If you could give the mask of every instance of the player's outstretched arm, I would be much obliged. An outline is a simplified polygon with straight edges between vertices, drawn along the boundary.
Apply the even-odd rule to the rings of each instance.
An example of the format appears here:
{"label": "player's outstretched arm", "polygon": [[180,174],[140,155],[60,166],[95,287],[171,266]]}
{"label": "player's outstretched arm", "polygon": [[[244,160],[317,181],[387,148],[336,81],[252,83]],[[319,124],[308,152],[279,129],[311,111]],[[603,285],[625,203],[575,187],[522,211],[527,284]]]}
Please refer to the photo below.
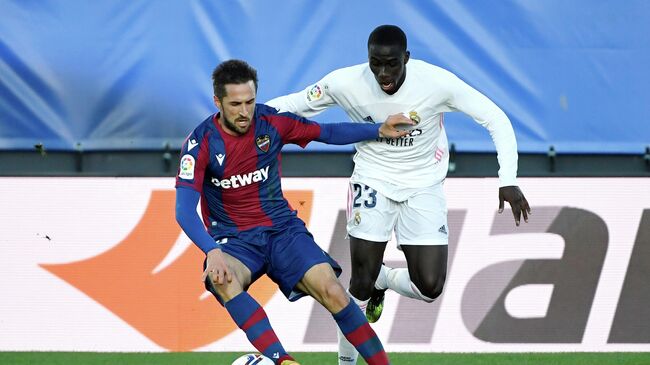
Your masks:
{"label": "player's outstretched arm", "polygon": [[522,215],[526,224],[528,221],[528,215],[531,214],[531,209],[524,195],[518,186],[504,186],[499,188],[499,207],[498,212],[501,213],[504,211],[504,201],[508,201],[511,207],[516,226],[520,226],[520,219]]}
{"label": "player's outstretched arm", "polygon": [[405,126],[413,124],[413,121],[401,114],[390,115],[385,122],[380,125],[368,123],[328,123],[320,124],[321,130],[319,137],[315,139],[322,143],[341,145],[359,142],[361,141],[374,139],[378,137],[393,138],[399,138],[407,135],[409,131],[404,129]]}

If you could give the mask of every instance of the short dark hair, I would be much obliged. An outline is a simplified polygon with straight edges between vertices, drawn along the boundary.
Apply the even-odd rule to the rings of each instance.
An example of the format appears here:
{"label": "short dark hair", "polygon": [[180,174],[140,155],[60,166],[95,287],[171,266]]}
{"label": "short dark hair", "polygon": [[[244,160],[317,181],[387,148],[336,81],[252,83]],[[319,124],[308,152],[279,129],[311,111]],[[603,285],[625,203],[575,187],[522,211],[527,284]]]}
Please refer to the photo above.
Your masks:
{"label": "short dark hair", "polygon": [[226,94],[225,85],[228,84],[242,84],[252,80],[255,85],[256,92],[258,87],[257,71],[243,60],[231,59],[223,62],[216,67],[212,74],[214,95],[221,101]]}
{"label": "short dark hair", "polygon": [[406,51],[407,49],[407,39],[405,34],[402,29],[395,25],[381,25],[374,29],[369,36],[368,41],[368,49],[372,45],[386,45],[391,46],[395,45],[400,47],[401,50]]}

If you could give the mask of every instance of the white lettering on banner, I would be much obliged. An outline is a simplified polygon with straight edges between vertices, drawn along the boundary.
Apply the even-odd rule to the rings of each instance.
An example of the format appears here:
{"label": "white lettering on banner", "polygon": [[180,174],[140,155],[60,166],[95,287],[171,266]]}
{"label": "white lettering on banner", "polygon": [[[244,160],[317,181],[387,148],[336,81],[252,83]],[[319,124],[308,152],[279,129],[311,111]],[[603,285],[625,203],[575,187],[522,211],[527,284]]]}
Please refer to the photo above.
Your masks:
{"label": "white lettering on banner", "polygon": [[[650,327],[641,325],[649,316],[646,269],[650,265],[647,244],[650,234],[650,184],[648,178],[520,178],[519,183],[534,210],[528,222],[516,227],[509,210],[498,216],[498,179],[447,179],[445,185],[448,206],[449,268],[443,296],[429,304],[387,292],[383,317],[373,326],[388,352],[477,352],[650,351]],[[105,351],[150,352],[168,351],[186,328],[189,339],[193,329],[206,322],[203,316],[213,316],[204,330],[213,339],[187,350],[212,351],[249,351],[251,345],[215,300],[204,295],[203,283],[185,279],[195,277],[204,257],[174,223],[173,178],[0,178],[0,202],[13,209],[0,210],[1,227],[14,227],[0,231],[0,265],[12,279],[0,281],[0,351]],[[347,178],[283,178],[284,192],[313,191],[308,228],[318,243],[345,268],[340,280],[348,285],[350,268],[349,247],[345,237]],[[335,323],[310,299],[289,303],[269,280],[254,284],[266,288],[265,309],[285,347],[295,351],[337,351]],[[219,186],[238,187],[268,179],[269,167],[221,180]],[[93,290],[94,281],[83,276],[101,265],[123,269],[100,271],[113,287],[105,302],[97,299],[109,288]],[[404,257],[391,240],[386,249],[385,262],[405,267]],[[24,223],[36,204],[47,204],[36,229]],[[182,287],[181,294],[161,299],[145,288]],[[143,315],[150,300],[166,315],[150,319]],[[175,304],[184,296],[190,297],[190,306]],[[106,229],[105,220],[95,218],[111,216],[111,229]],[[87,283],[88,290],[79,289],[81,281]],[[187,263],[188,274],[179,269]],[[91,205],[94,215],[86,214]]]}
{"label": "white lettering on banner", "polygon": [[222,188],[223,189],[237,188],[249,185],[249,184],[253,183],[266,181],[268,178],[269,165],[267,167],[259,169],[255,171],[245,174],[234,175],[229,178],[219,180],[218,178],[212,178],[211,181],[214,185]]}

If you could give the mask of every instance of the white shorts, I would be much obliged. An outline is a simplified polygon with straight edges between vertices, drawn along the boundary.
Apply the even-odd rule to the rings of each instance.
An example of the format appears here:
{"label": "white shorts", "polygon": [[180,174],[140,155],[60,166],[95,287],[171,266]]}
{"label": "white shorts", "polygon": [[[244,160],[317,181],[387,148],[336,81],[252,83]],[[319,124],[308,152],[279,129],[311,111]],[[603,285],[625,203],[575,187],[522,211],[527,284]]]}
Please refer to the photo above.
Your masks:
{"label": "white shorts", "polygon": [[442,184],[438,184],[420,189],[403,201],[396,201],[388,198],[371,187],[359,182],[351,182],[349,187],[347,217],[347,230],[349,235],[361,239],[378,242],[386,242],[390,240],[394,231],[398,247],[402,245],[448,245],[447,207]]}

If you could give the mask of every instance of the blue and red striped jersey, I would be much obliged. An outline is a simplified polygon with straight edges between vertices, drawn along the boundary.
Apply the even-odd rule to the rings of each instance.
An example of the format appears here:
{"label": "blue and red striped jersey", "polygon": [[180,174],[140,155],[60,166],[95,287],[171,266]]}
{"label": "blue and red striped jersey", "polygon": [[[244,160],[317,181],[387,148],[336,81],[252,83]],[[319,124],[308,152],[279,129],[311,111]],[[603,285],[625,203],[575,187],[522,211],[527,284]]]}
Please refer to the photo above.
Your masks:
{"label": "blue and red striped jersey", "polygon": [[237,236],[254,244],[254,237],[242,237],[241,233],[246,230],[248,234],[257,235],[266,228],[280,224],[296,214],[283,195],[281,185],[281,150],[283,145],[291,143],[299,145],[304,148],[309,142],[319,137],[321,128],[319,124],[291,113],[278,113],[276,109],[262,104],[256,104],[251,127],[244,135],[234,136],[227,134],[218,122],[219,114],[213,114],[196,127],[184,143],[181,152],[181,161],[176,177],[176,188],[189,188],[201,193],[201,209],[203,220],[211,236],[216,238]]}

